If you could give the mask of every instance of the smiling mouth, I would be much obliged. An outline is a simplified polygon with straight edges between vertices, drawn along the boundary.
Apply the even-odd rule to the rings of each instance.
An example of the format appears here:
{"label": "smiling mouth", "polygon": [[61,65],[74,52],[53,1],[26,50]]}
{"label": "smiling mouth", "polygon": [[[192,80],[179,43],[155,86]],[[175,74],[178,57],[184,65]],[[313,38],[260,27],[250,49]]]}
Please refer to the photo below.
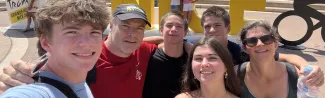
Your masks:
{"label": "smiling mouth", "polygon": [[76,56],[86,57],[91,56],[95,54],[95,52],[91,52],[93,53],[71,53]]}
{"label": "smiling mouth", "polygon": [[212,71],[200,71],[200,74],[211,74],[215,72]]}
{"label": "smiling mouth", "polygon": [[266,49],[262,49],[264,50],[257,50],[254,52],[259,53],[263,53],[269,51]]}
{"label": "smiling mouth", "polygon": [[123,42],[132,43],[136,43],[136,41],[130,41],[126,40]]}

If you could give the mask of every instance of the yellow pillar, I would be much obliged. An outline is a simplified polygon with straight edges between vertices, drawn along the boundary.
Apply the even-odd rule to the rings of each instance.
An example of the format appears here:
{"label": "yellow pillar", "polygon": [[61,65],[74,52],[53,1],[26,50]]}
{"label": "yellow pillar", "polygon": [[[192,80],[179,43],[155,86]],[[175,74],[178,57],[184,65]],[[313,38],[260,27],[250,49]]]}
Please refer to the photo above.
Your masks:
{"label": "yellow pillar", "polygon": [[244,19],[244,11],[246,10],[250,10],[261,11],[265,10],[266,1],[264,0],[230,0],[230,7],[229,11],[230,15],[231,27],[230,35],[235,35],[240,32],[240,31],[245,24]]}
{"label": "yellow pillar", "polygon": [[171,10],[170,7],[171,0],[159,0],[158,7],[159,5],[159,21],[158,19],[160,25],[160,21],[163,15],[167,13],[167,12]]}
{"label": "yellow pillar", "polygon": [[151,28],[148,26],[147,25],[147,29],[153,29],[154,27],[154,23],[153,25],[154,21],[154,16],[155,18],[154,13],[154,0],[139,0],[139,5],[145,10],[148,20],[152,25],[151,24]]}
{"label": "yellow pillar", "polygon": [[204,33],[203,29],[200,22],[200,18],[196,10],[195,4],[193,4],[193,10],[191,22],[189,25],[189,27],[194,31],[192,32],[199,33]]}

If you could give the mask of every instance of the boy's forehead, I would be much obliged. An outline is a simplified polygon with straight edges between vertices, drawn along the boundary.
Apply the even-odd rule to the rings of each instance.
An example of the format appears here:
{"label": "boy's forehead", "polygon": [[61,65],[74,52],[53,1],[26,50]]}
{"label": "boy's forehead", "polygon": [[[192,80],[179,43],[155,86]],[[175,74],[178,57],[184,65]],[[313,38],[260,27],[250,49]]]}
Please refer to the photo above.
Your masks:
{"label": "boy's forehead", "polygon": [[212,24],[216,24],[214,23],[223,24],[224,22],[224,21],[221,17],[213,16],[206,16],[204,22],[205,25],[207,23]]}
{"label": "boy's forehead", "polygon": [[88,26],[89,26],[94,29],[101,29],[99,28],[95,28],[98,26],[95,26],[96,24],[84,22],[69,21],[65,21],[61,23],[58,24],[61,25],[63,28],[68,27],[83,28],[83,27]]}

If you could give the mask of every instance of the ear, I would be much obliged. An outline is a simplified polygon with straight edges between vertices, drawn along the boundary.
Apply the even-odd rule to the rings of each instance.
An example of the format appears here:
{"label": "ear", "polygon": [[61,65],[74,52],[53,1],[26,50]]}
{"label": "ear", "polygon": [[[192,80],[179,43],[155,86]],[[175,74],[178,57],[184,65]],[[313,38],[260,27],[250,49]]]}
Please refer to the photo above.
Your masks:
{"label": "ear", "polygon": [[159,26],[159,32],[162,36],[163,34],[163,26]]}
{"label": "ear", "polygon": [[274,43],[275,45],[275,49],[278,49],[279,45],[279,41],[277,39]]}
{"label": "ear", "polygon": [[48,52],[51,53],[50,44],[50,40],[46,37],[43,35],[42,34],[39,40],[40,40],[41,47]]}
{"label": "ear", "polygon": [[228,33],[226,34],[229,34],[231,29],[230,23],[227,27],[226,25],[227,29],[227,31]]}
{"label": "ear", "polygon": [[189,29],[186,29],[184,32],[184,37],[187,36],[187,35],[189,31]]}
{"label": "ear", "polygon": [[241,46],[242,50],[243,51],[247,53],[246,48],[247,50],[246,45],[242,44]]}
{"label": "ear", "polygon": [[110,30],[112,30],[113,26],[112,27],[112,22],[110,22],[109,25]]}

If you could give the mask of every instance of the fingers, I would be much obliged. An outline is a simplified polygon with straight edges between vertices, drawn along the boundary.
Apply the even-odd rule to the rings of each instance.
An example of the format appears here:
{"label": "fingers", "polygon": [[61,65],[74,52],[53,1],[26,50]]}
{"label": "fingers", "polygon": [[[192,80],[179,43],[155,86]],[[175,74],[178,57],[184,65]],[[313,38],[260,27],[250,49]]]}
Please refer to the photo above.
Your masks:
{"label": "fingers", "polygon": [[1,94],[8,89],[12,87],[13,86],[8,85],[4,84],[6,83],[0,82],[0,94]]}
{"label": "fingers", "polygon": [[313,70],[312,71],[306,78],[306,85],[313,86],[320,86],[324,84],[324,74],[322,70],[321,70],[319,66],[313,66]]}
{"label": "fingers", "polygon": [[32,71],[32,67],[29,65],[25,65],[27,64],[23,61],[19,60],[20,61],[12,62],[11,61],[11,66],[16,70],[22,73],[23,74],[24,74],[31,77],[33,76],[31,72]]}
{"label": "fingers", "polygon": [[29,76],[24,74],[10,66],[6,66],[3,70],[3,73],[7,75],[12,79],[17,80],[15,81],[19,81],[23,83],[29,83],[27,84],[32,83],[35,81]]}
{"label": "fingers", "polygon": [[0,76],[0,80],[3,84],[4,82],[4,86],[2,83],[1,87],[2,85],[4,89],[5,88],[17,86],[25,84],[23,83],[11,78],[9,75],[5,74],[1,74]]}

